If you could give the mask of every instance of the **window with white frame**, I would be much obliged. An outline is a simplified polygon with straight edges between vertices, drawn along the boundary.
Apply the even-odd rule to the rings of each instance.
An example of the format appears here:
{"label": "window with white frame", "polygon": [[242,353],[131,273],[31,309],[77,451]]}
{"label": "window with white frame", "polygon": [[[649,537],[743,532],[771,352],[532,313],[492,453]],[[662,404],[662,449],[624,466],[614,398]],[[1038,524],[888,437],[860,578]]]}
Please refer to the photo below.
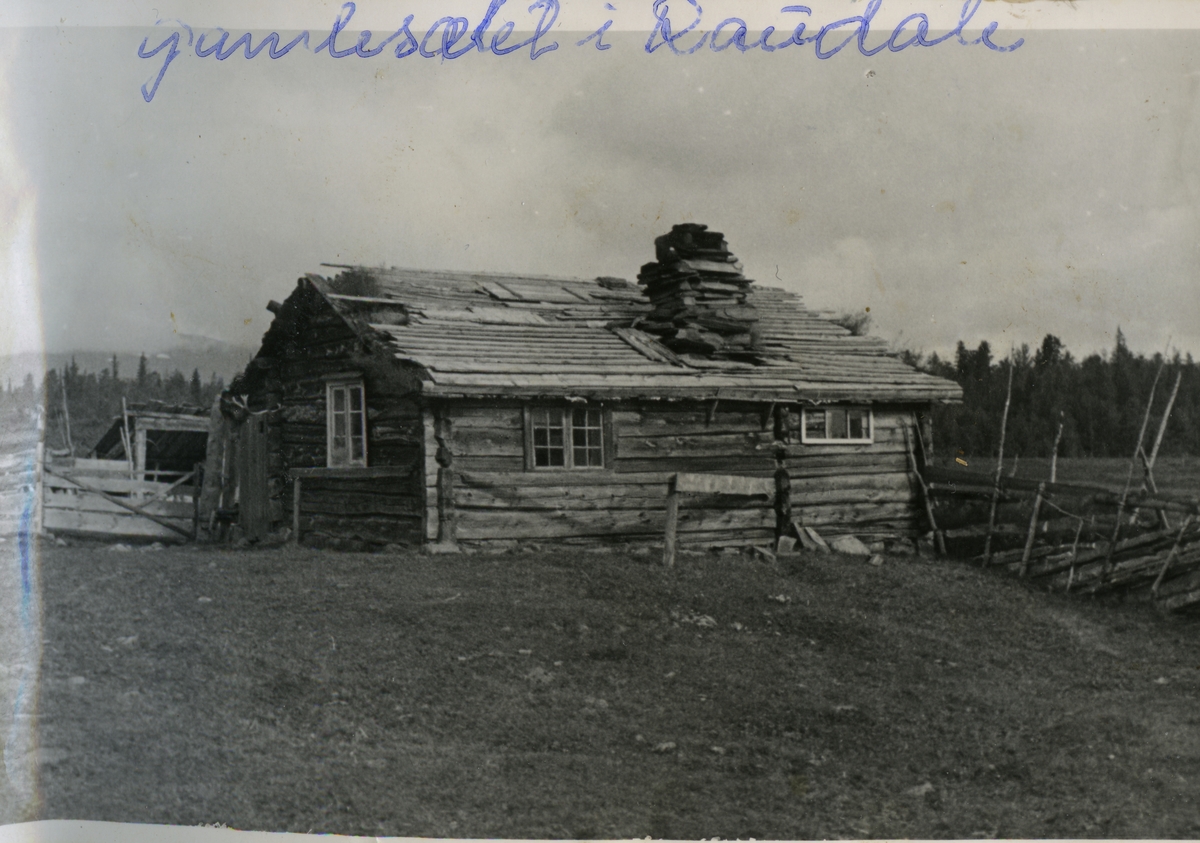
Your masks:
{"label": "window with white frame", "polygon": [[527,467],[534,469],[560,468],[567,469],[603,468],[605,463],[605,430],[603,411],[597,408],[581,407],[534,407],[527,410]]}
{"label": "window with white frame", "polygon": [[834,406],[821,408],[804,408],[802,412],[801,434],[803,443],[827,443],[840,444],[869,443],[873,441],[873,416],[870,408],[858,407],[842,407]]}
{"label": "window with white frame", "polygon": [[327,463],[328,467],[367,466],[366,444],[366,418],[364,389],[361,382],[353,381],[329,382],[326,386],[327,428]]}

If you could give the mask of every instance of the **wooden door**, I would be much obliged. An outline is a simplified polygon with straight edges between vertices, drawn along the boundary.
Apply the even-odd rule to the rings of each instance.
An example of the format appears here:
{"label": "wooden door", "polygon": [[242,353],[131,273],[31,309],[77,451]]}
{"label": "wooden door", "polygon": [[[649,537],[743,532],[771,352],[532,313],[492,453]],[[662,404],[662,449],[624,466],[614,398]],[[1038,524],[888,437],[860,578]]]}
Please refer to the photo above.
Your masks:
{"label": "wooden door", "polygon": [[244,536],[250,540],[258,540],[264,537],[269,529],[267,453],[267,423],[265,415],[252,415],[242,424],[237,451],[238,469],[238,520]]}

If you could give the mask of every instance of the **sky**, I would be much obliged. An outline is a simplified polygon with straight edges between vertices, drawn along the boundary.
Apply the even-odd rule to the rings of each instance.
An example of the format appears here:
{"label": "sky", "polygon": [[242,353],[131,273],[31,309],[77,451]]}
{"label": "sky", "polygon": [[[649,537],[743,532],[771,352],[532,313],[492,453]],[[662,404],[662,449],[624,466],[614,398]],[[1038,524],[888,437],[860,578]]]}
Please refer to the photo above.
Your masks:
{"label": "sky", "polygon": [[[46,349],[147,350],[168,346],[182,333],[255,346],[269,322],[268,300],[286,298],[300,276],[325,262],[634,279],[641,264],[654,259],[653,238],[680,222],[702,222],[723,233],[753,280],[799,292],[813,309],[871,313],[873,332],[907,349],[943,353],[987,339],[998,352],[1056,333],[1077,356],[1111,348],[1119,325],[1133,349],[1150,354],[1170,346],[1200,355],[1200,285],[1196,283],[1200,146],[1197,105],[1200,30],[1032,30],[1013,53],[951,44],[866,57],[851,49],[820,62],[812,51],[645,53],[646,32],[607,33],[608,51],[573,46],[587,32],[552,31],[561,48],[530,62],[527,53],[454,60],[338,59],[298,51],[278,61],[177,57],[149,104],[139,90],[160,64],[136,57],[143,37],[154,46],[173,30],[128,25],[5,29],[0,177],[8,217],[6,249],[25,243],[28,283],[41,293],[8,328],[10,351],[44,338]],[[397,5],[372,4],[375,18],[403,21]],[[837,1],[821,7],[856,15],[864,4]],[[477,20],[486,2],[462,2],[464,13]],[[196,28],[222,22],[195,16]]]}

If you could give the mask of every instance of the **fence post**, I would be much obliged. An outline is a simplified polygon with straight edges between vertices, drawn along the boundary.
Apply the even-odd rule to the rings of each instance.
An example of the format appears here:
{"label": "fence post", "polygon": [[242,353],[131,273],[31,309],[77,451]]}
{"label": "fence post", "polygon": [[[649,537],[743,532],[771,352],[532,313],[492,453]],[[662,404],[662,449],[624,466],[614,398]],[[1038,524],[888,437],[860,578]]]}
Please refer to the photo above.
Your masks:
{"label": "fence post", "polygon": [[[1046,484],[1042,481],[1038,487],[1021,561],[1020,576],[1026,576],[1036,534],[1036,527],[1045,493]],[[1060,420],[1057,430],[1052,452],[1050,475],[1050,483],[1056,482],[1056,475],[1058,449],[1063,432],[1064,422],[1060,411]]]}
{"label": "fence post", "polygon": [[1124,488],[1117,505],[1114,529],[1108,548],[1101,576],[1102,581],[1106,580],[1110,573],[1113,562],[1113,557],[1120,533],[1121,523],[1132,481],[1133,473],[1140,454],[1144,453],[1143,444],[1151,413],[1157,384],[1166,365],[1165,356],[1152,382],[1146,409],[1130,464]]}
{"label": "fence post", "polygon": [[[947,552],[943,533],[938,529],[928,487],[918,466],[909,431],[907,424],[904,424],[903,430],[907,456],[910,467],[916,477],[922,497],[927,518],[935,539],[935,546],[940,556],[946,556]],[[914,418],[915,426],[919,434],[919,420]]]}
{"label": "fence post", "polygon": [[1006,433],[1007,418],[1010,408],[1014,365],[1013,356],[1010,351],[1006,398],[1002,416],[998,454],[998,460],[991,503],[988,526],[983,557],[983,565],[989,565],[991,558],[991,546],[1000,492],[1003,462],[1003,455]]}

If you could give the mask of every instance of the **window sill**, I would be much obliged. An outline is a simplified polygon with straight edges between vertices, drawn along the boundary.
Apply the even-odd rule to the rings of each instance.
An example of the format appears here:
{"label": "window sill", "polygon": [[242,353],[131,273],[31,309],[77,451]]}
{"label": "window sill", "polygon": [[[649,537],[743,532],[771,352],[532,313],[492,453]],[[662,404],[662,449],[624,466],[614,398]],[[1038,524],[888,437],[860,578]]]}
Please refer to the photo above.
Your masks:
{"label": "window sill", "polygon": [[834,446],[869,445],[874,444],[874,439],[802,439],[800,444],[807,445],[829,445]]}

